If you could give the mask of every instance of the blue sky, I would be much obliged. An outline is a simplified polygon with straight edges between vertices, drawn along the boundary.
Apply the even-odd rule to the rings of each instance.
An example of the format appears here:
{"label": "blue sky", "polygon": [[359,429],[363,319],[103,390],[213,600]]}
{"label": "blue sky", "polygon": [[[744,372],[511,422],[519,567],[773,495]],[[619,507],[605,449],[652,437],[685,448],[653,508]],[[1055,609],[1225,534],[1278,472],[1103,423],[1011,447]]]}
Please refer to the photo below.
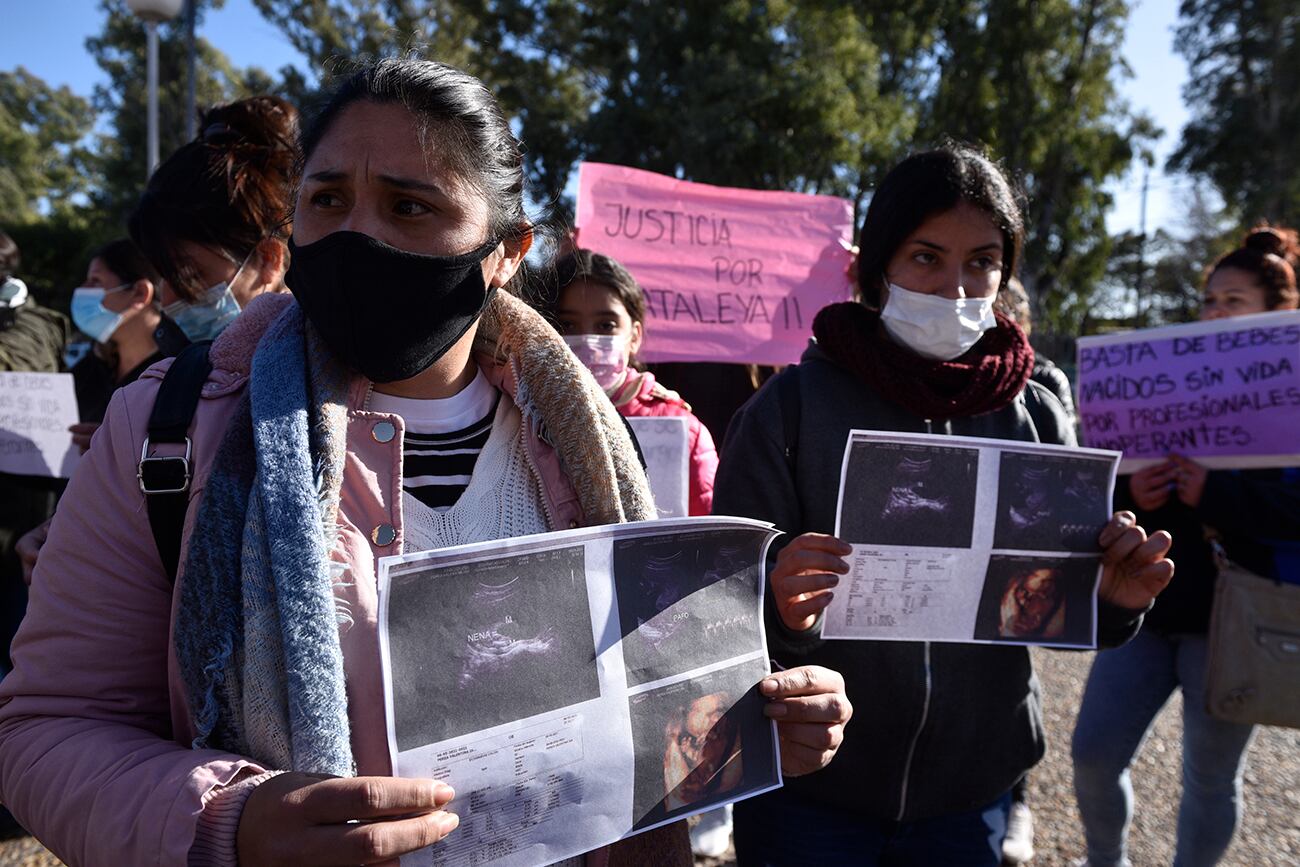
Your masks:
{"label": "blue sky", "polygon": [[[103,76],[84,48],[85,39],[99,30],[102,23],[96,0],[0,0],[3,22],[0,28],[0,70],[23,66],[51,84],[65,84],[79,94],[88,95]],[[1135,0],[1124,51],[1135,77],[1121,83],[1121,92],[1135,108],[1149,112],[1167,133],[1158,146],[1158,166],[1175,146],[1178,134],[1188,115],[1179,91],[1188,74],[1184,61],[1172,52],[1172,29],[1177,17],[1178,0]],[[249,0],[228,0],[222,10],[208,13],[201,34],[231,57],[236,66],[257,65],[274,72],[288,63],[306,67],[301,57],[276,29],[262,19]],[[1158,169],[1152,172],[1148,211],[1148,230],[1163,226],[1177,230],[1178,191],[1188,186],[1187,178],[1167,177]],[[1112,231],[1138,228],[1142,171],[1136,170],[1113,185],[1117,205],[1107,220]]]}

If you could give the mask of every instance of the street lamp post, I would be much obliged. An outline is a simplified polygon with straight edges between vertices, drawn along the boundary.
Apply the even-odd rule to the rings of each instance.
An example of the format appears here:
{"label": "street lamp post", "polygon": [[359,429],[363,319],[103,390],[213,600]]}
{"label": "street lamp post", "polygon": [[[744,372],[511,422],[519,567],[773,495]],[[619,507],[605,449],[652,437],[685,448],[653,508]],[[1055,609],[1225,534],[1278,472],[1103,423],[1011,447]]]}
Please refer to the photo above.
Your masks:
{"label": "street lamp post", "polygon": [[147,176],[152,174],[159,161],[158,102],[158,46],[157,23],[174,17],[179,13],[183,0],[127,0],[127,5],[134,13],[145,21],[148,36],[147,53],[147,124],[148,128],[147,151]]}

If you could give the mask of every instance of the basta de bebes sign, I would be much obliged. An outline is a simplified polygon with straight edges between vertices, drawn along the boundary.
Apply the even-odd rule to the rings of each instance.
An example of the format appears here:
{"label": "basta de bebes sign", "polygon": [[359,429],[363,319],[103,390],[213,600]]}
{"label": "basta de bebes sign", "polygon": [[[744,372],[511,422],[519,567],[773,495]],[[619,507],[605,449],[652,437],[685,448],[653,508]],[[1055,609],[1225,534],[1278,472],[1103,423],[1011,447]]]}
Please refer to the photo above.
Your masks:
{"label": "basta de bebes sign", "polygon": [[1085,338],[1078,340],[1078,401],[1083,440],[1087,446],[1123,451],[1121,472],[1130,472],[1160,461],[1172,453],[1190,457],[1212,468],[1300,466],[1300,311],[1283,311]]}
{"label": "basta de bebes sign", "polygon": [[740,363],[785,364],[797,362],[809,339],[813,317],[824,305],[851,298],[848,243],[852,233],[852,204],[845,199],[796,193],[727,188],[684,181],[651,172],[600,163],[582,163],[579,168],[577,215],[578,245],[615,258],[635,276],[644,291],[647,311],[645,344],[639,355],[645,361],[719,361]]}

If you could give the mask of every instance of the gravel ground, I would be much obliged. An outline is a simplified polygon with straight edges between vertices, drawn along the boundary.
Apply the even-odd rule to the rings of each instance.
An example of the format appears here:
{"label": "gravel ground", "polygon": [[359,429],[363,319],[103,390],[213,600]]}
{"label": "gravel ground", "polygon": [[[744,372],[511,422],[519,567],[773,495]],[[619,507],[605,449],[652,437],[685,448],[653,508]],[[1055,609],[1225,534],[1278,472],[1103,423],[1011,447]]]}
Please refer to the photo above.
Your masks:
{"label": "gravel ground", "polygon": [[[1035,814],[1037,855],[1033,863],[1045,867],[1068,864],[1083,853],[1082,840],[1072,786],[1067,744],[1091,659],[1091,654],[1035,651],[1035,662],[1043,683],[1049,750],[1044,762],[1032,773],[1030,802]],[[1244,818],[1234,843],[1222,864],[1237,867],[1293,867],[1300,864],[1300,730],[1260,729],[1250,751],[1246,778]],[[1181,699],[1176,697],[1160,716],[1152,734],[1136,763],[1133,775],[1138,808],[1130,840],[1135,867],[1170,864],[1180,787]],[[45,867],[61,863],[30,838],[0,841],[0,867]],[[734,863],[731,859],[700,859],[697,867],[721,867]]]}

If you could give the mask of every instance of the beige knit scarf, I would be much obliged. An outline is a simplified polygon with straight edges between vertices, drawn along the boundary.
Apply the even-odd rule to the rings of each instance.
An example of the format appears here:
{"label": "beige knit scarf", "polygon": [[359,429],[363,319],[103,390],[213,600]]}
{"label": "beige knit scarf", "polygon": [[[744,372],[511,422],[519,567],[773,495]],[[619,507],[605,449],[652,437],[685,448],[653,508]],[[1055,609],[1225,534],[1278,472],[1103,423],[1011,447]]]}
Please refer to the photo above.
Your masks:
{"label": "beige knit scarf", "polygon": [[577,495],[588,527],[656,518],[652,493],[627,427],[599,385],[545,319],[524,302],[505,292],[498,292],[481,319],[474,347],[513,367],[518,387],[515,399],[526,422],[539,425],[560,459],[561,467]]}

